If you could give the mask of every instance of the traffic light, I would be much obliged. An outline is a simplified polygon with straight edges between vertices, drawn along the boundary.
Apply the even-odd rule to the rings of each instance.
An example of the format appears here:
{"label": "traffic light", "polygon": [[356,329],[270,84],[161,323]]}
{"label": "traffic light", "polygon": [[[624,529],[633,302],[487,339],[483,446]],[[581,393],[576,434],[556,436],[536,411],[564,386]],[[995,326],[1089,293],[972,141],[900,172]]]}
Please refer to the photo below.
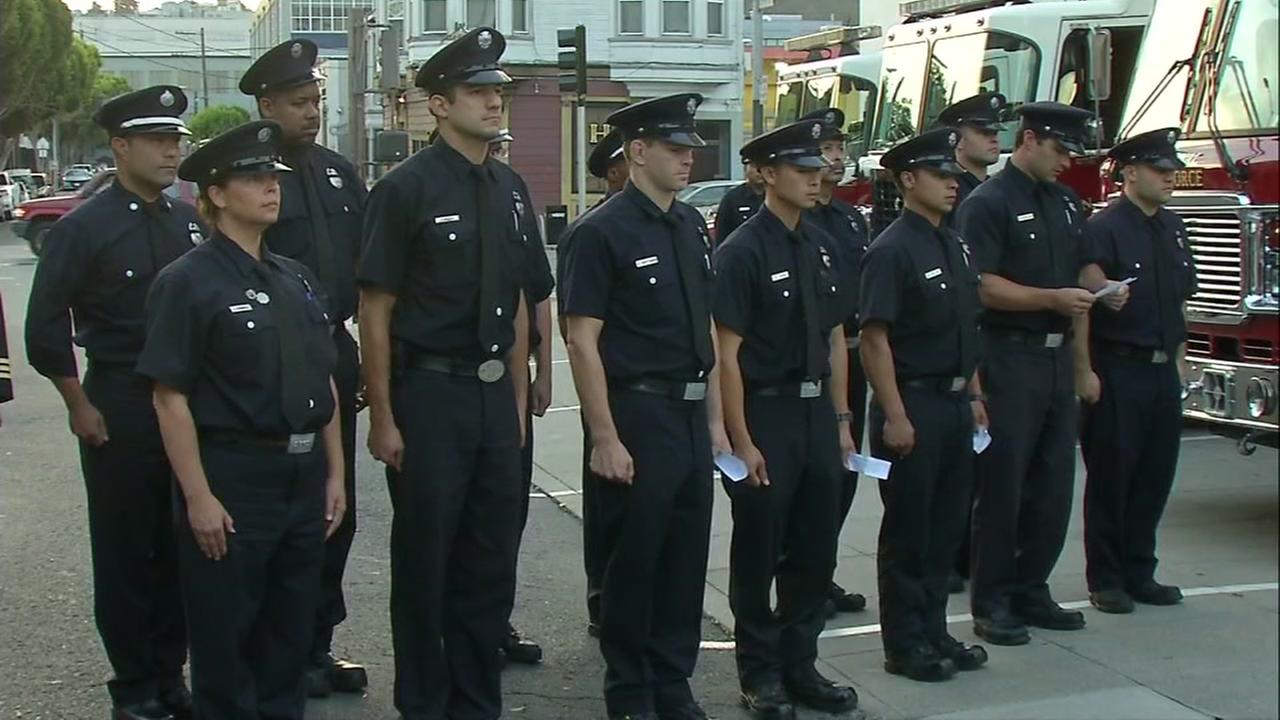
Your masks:
{"label": "traffic light", "polygon": [[586,54],[586,28],[582,24],[570,29],[557,30],[559,51],[558,55],[559,87],[561,92],[575,94],[578,100],[584,99],[587,93]]}

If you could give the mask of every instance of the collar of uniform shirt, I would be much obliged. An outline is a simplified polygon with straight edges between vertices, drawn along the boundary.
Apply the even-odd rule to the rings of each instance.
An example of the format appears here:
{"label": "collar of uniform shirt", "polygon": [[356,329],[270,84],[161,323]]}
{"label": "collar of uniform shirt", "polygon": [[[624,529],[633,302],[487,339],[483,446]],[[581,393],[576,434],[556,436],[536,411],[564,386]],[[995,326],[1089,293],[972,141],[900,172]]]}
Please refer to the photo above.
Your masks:
{"label": "collar of uniform shirt", "polygon": [[926,232],[935,234],[940,236],[944,236],[942,224],[936,227],[926,218],[920,214],[908,208],[904,207],[901,214],[903,221],[911,225],[915,232],[925,233]]}
{"label": "collar of uniform shirt", "polygon": [[1011,161],[1005,164],[1004,168],[999,175],[1007,181],[1011,181],[1018,186],[1023,187],[1029,191],[1033,191],[1048,184],[1036,180],[1029,175]]}
{"label": "collar of uniform shirt", "polygon": [[487,173],[490,180],[496,179],[496,175],[492,165],[498,161],[488,158],[481,165],[477,166],[451,146],[441,136],[430,147],[437,157],[458,181],[468,181],[473,168],[480,167]]}
{"label": "collar of uniform shirt", "polygon": [[[235,241],[228,237],[220,231],[215,230],[209,242],[222,254],[243,277],[253,279],[257,278],[256,272],[259,262],[248,253]],[[278,262],[273,254],[268,251],[264,242],[261,249],[263,262],[282,272],[286,271]]]}
{"label": "collar of uniform shirt", "polygon": [[674,215],[675,203],[674,199],[668,211],[664,212],[641,190],[628,180],[621,193],[632,200],[639,208],[652,218],[662,220],[669,223],[674,223],[677,217]]}
{"label": "collar of uniform shirt", "polygon": [[760,218],[757,222],[764,223],[768,231],[789,235],[793,233],[799,238],[803,238],[803,234],[802,229],[803,221],[797,224],[795,230],[788,228],[777,215],[770,210],[767,204],[763,204],[756,215]]}
{"label": "collar of uniform shirt", "polygon": [[[146,208],[150,204],[139,196],[127,189],[117,180],[113,180],[105,192],[114,193],[119,199],[126,201],[130,201],[138,203],[140,209]],[[166,211],[170,209],[171,204],[165,195],[161,192],[154,202],[154,206],[162,209]]]}
{"label": "collar of uniform shirt", "polygon": [[1163,223],[1159,209],[1152,215],[1148,215],[1135,203],[1126,195],[1122,193],[1115,201],[1119,208],[1130,214],[1134,221],[1140,224],[1149,224],[1156,228],[1163,229]]}

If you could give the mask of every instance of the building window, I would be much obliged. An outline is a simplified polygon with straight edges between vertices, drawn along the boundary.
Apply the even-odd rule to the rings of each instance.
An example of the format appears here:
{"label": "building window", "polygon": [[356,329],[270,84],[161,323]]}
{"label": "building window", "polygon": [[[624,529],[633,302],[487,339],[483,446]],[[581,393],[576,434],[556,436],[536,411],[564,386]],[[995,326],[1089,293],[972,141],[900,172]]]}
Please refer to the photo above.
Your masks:
{"label": "building window", "polygon": [[619,0],[620,23],[619,28],[620,34],[644,34],[644,23],[643,0]]}
{"label": "building window", "polygon": [[496,6],[496,0],[467,0],[467,11],[466,22],[468,27],[472,28],[484,26],[491,26],[495,25]]}
{"label": "building window", "polygon": [[690,0],[662,0],[662,34],[691,34],[690,11]]}
{"label": "building window", "polygon": [[725,36],[725,13],[723,0],[707,0],[707,9],[708,13],[707,24],[707,34],[710,36]]}
{"label": "building window", "polygon": [[424,0],[424,32],[443,32],[447,31],[447,0]]}
{"label": "building window", "polygon": [[515,33],[525,33],[529,32],[529,0],[512,0],[512,31]]}

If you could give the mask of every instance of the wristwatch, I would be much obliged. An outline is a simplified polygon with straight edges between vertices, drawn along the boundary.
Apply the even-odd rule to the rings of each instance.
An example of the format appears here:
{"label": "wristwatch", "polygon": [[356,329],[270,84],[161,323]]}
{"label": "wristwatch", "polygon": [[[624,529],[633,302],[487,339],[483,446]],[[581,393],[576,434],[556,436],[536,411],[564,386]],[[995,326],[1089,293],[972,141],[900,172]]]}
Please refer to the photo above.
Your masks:
{"label": "wristwatch", "polygon": [[835,415],[837,422],[852,422],[853,418],[853,412],[836,412]]}
{"label": "wristwatch", "polygon": [[970,402],[987,402],[987,397],[983,394],[970,394]]}

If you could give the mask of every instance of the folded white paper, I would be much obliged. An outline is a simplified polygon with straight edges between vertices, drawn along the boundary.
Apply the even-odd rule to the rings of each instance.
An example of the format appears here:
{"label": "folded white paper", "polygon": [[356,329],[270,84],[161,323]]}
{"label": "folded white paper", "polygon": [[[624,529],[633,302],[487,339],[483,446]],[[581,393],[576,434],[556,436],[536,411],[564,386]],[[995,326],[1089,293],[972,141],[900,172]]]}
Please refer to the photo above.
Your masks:
{"label": "folded white paper", "polygon": [[978,426],[973,435],[973,449],[976,454],[980,454],[986,450],[991,443],[992,439],[987,426]]}
{"label": "folded white paper", "polygon": [[867,455],[860,455],[854,452],[850,452],[845,459],[845,467],[853,472],[860,473],[878,479],[888,479],[892,465],[890,462]]}
{"label": "folded white paper", "polygon": [[717,468],[727,477],[734,482],[740,482],[748,477],[748,469],[744,461],[730,453],[719,452],[714,455],[714,462]]}
{"label": "folded white paper", "polygon": [[1094,297],[1098,299],[1117,293],[1123,287],[1127,286],[1136,281],[1136,277],[1130,277],[1120,281],[1115,281],[1109,280],[1106,286],[1094,292]]}

